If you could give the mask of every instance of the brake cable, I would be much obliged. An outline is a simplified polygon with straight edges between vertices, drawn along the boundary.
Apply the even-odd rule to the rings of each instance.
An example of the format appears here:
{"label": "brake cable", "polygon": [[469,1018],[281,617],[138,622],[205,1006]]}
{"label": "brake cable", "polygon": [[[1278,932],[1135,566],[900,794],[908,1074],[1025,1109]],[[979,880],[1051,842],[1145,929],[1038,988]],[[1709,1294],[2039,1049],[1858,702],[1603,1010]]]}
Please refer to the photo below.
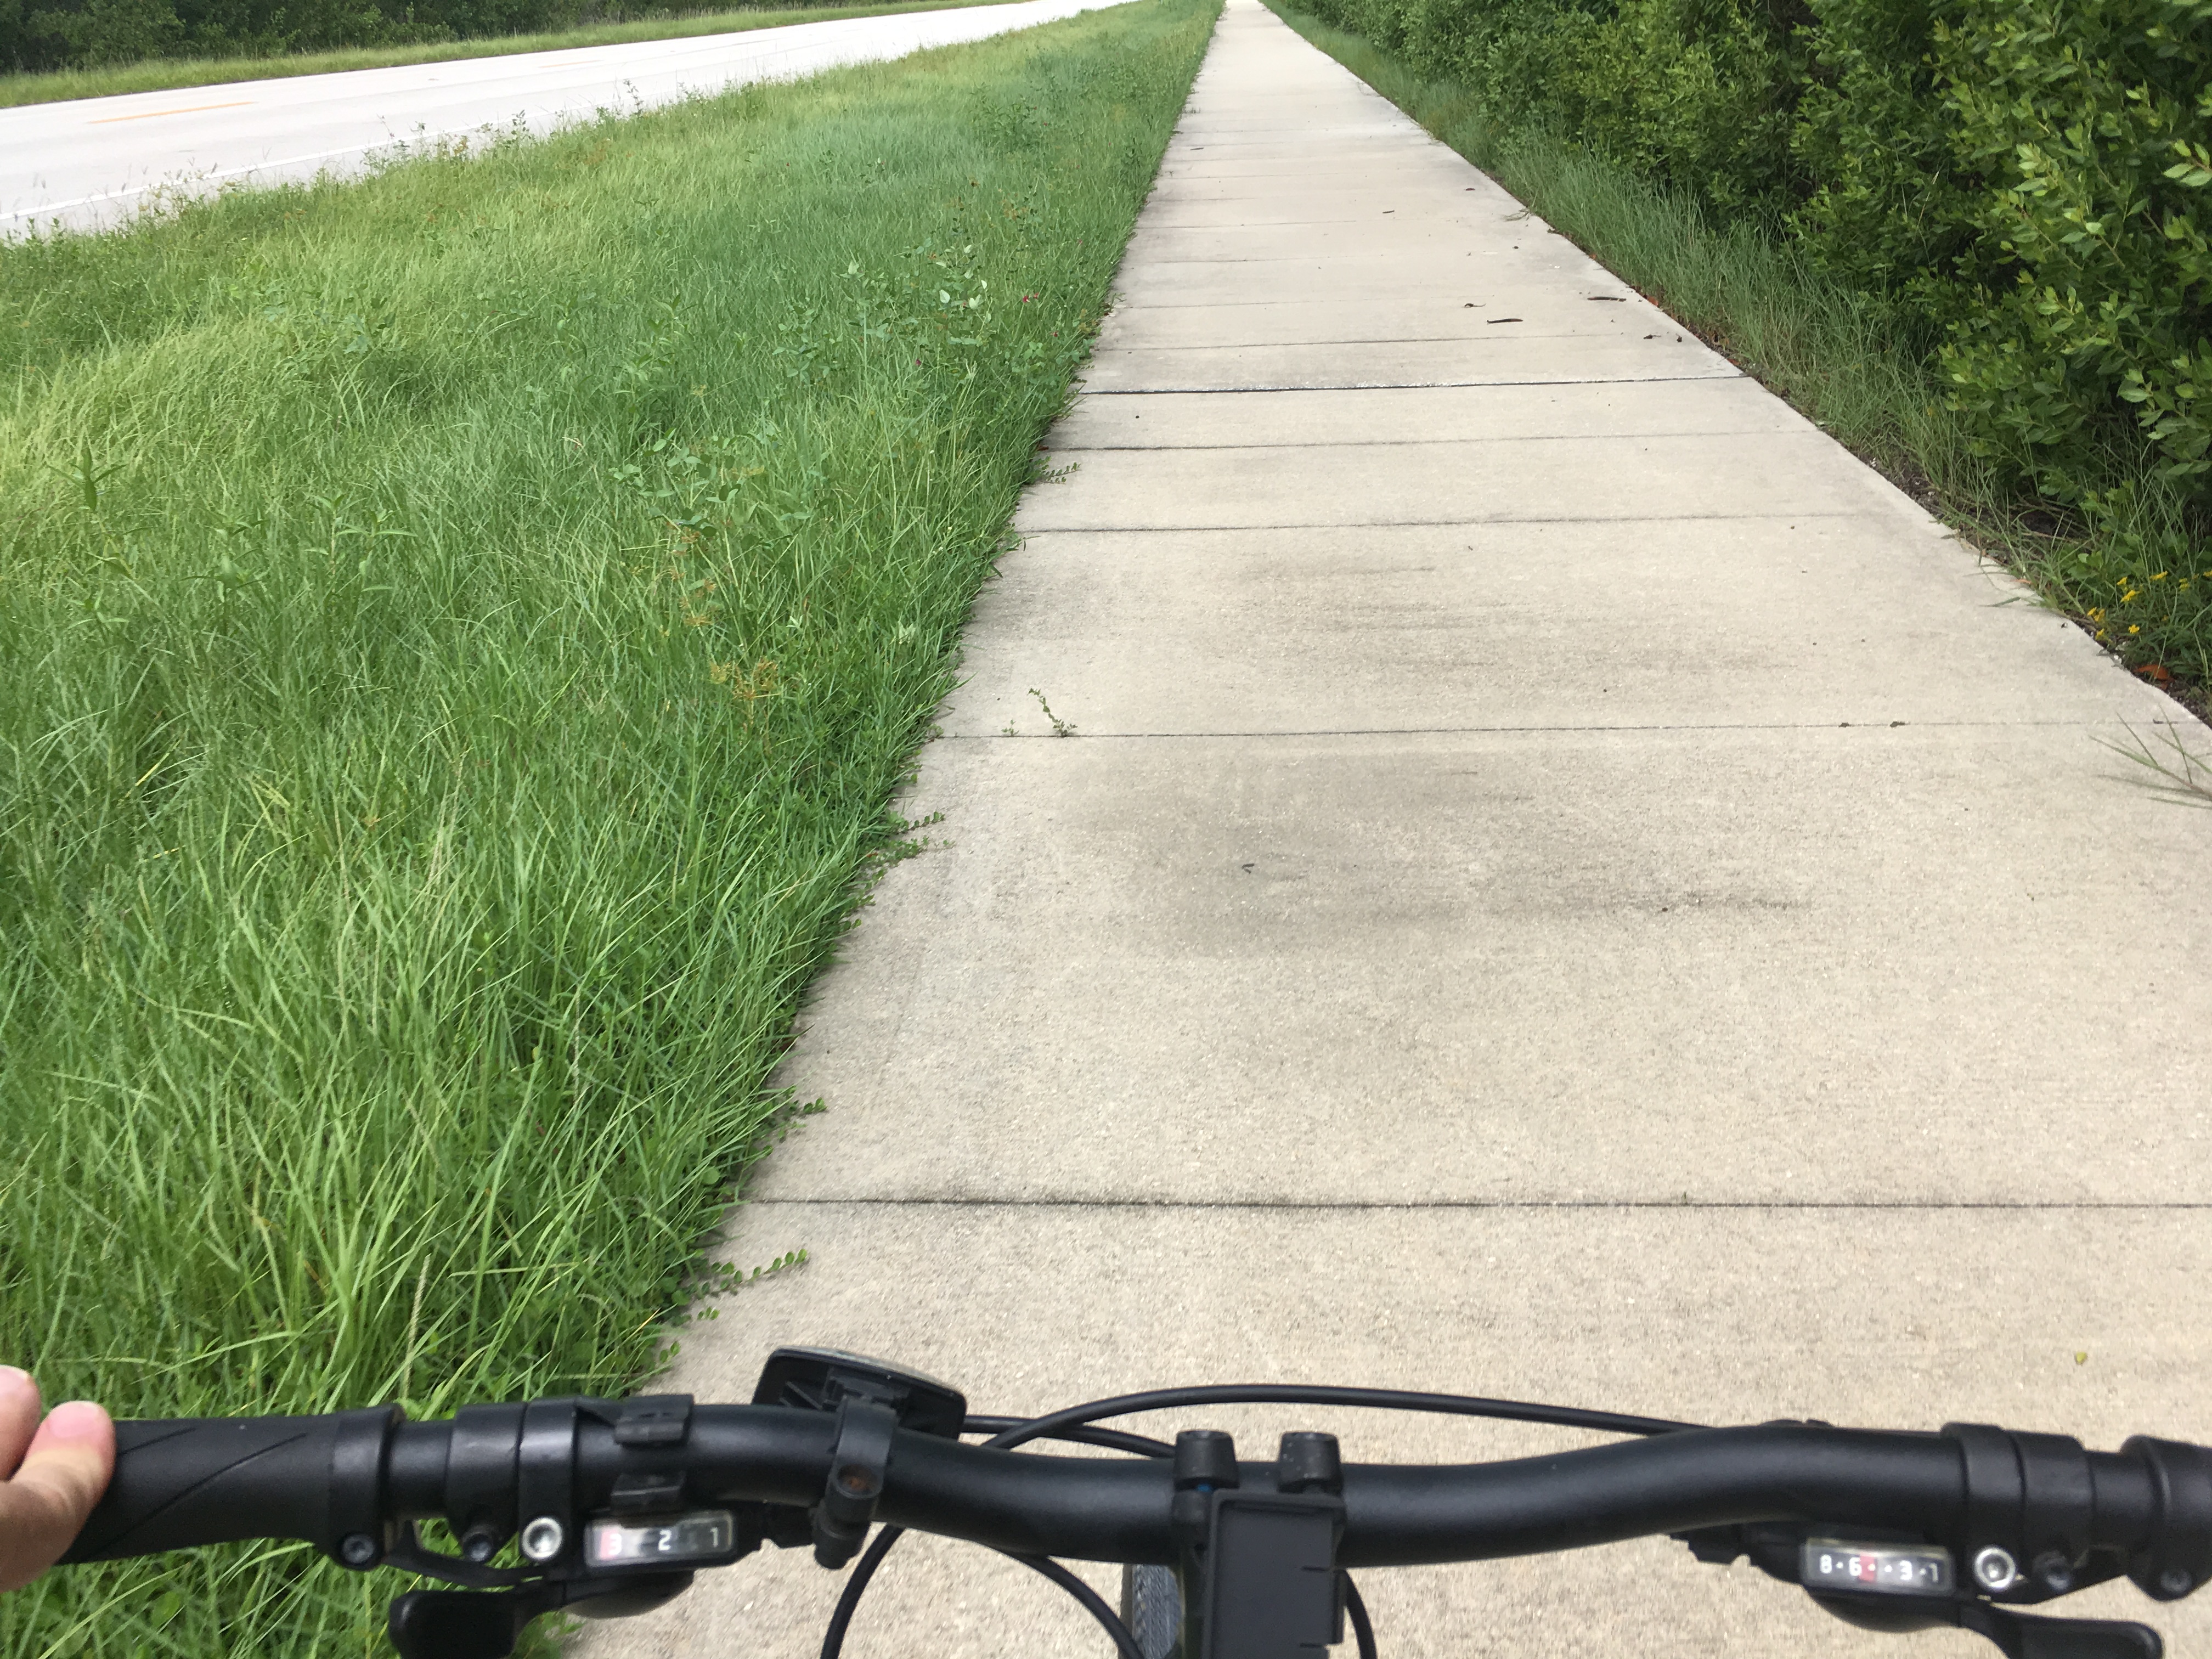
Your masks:
{"label": "brake cable", "polygon": [[[1036,1439],[1054,1439],[1160,1458],[1173,1455],[1173,1446],[1153,1438],[1094,1426],[1098,1419],[1185,1407],[1231,1404],[1296,1404],[1465,1416],[1641,1437],[1672,1434],[1700,1426],[1665,1419],[1521,1401],[1367,1388],[1266,1384],[1203,1386],[1149,1391],[1104,1399],[1031,1419],[970,1416],[963,1423],[963,1434],[988,1433],[987,1449],[1009,1449]],[[857,1562],[838,1600],[825,1632],[819,1659],[842,1659],[842,1645],[862,1595],[905,1528],[885,1524]],[[1048,1558],[1003,1552],[1069,1590],[1112,1638],[1123,1659],[1143,1659],[1127,1626],[1080,1578]],[[1340,1574],[1360,1659],[1378,1659],[1367,1610],[1347,1572]]]}

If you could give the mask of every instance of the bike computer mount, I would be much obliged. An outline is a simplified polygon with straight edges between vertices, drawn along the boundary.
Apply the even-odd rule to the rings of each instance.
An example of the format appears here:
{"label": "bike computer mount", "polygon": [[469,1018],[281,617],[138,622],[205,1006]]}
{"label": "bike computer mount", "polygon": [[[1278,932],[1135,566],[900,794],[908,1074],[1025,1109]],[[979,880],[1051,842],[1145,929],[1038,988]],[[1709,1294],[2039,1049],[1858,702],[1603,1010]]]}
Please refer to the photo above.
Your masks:
{"label": "bike computer mount", "polygon": [[[919,1373],[837,1350],[783,1348],[765,1366],[754,1401],[839,1413],[837,1452],[823,1501],[811,1509],[692,1501],[676,1457],[662,1473],[646,1468],[616,1481],[605,1509],[579,1516],[574,1488],[577,1431],[586,1421],[605,1425],[618,1447],[680,1451],[690,1436],[690,1395],[638,1396],[621,1402],[585,1398],[464,1409],[456,1418],[446,1479],[447,1518],[462,1548],[457,1556],[427,1548],[411,1522],[392,1529],[381,1541],[364,1534],[348,1534],[335,1553],[341,1564],[360,1570],[386,1564],[469,1589],[405,1593],[392,1602],[386,1626],[402,1659],[504,1659],[532,1619],[556,1609],[594,1619],[648,1612],[688,1588],[697,1568],[730,1565],[770,1540],[782,1547],[813,1542],[817,1561],[842,1567],[866,1533],[882,1485],[892,1430],[901,1427],[957,1437],[966,1415],[959,1392]],[[493,1559],[512,1540],[525,1565],[495,1566]]]}
{"label": "bike computer mount", "polygon": [[[1699,1560],[1723,1565],[1746,1557],[1771,1577],[1801,1585],[1827,1611],[1863,1627],[1890,1632],[1954,1626],[1984,1635],[2010,1659],[2160,1659],[2163,1645],[2156,1632],[2142,1623],[2044,1617],[2016,1610],[2124,1574],[2159,1601],[2185,1596],[2212,1571],[2212,1529],[2178,1540],[2157,1558],[2091,1547],[2083,1527],[2092,1496],[2085,1453],[2078,1442],[2062,1437],[2014,1433],[1985,1425],[1954,1424],[1940,1432],[1959,1444],[1966,1483],[1959,1535],[1947,1540],[1841,1525],[1753,1523],[1675,1534]],[[2212,1474],[2197,1449],[2138,1437],[2126,1444],[2150,1466],[2161,1489],[2181,1497],[2176,1508],[2211,1514]]]}
{"label": "bike computer mount", "polygon": [[962,1392],[933,1377],[863,1356],[829,1348],[784,1347],[770,1354],[757,1386],[752,1403],[837,1413],[837,1437],[822,1500],[806,1514],[817,1564],[832,1571],[848,1565],[865,1540],[884,1482],[893,1431],[903,1428],[957,1439],[966,1419],[966,1401]]}

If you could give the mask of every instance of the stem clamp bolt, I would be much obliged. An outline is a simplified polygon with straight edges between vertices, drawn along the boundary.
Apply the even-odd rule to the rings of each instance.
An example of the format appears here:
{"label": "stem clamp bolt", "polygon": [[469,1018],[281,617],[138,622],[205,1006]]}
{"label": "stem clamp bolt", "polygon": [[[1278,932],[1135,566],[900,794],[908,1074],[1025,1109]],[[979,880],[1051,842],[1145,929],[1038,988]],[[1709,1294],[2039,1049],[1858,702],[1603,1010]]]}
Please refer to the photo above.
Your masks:
{"label": "stem clamp bolt", "polygon": [[2020,1574],[2016,1562],[2009,1553],[2001,1547],[1992,1546],[1982,1549],[1972,1559],[1973,1578],[1980,1588],[1989,1592],[2000,1594],[2010,1589],[2019,1581]]}
{"label": "stem clamp bolt", "polygon": [[560,1554],[565,1542],[565,1529],[559,1520],[550,1516],[541,1516],[528,1522],[522,1529],[519,1540],[521,1553],[531,1561],[541,1564],[550,1561]]}

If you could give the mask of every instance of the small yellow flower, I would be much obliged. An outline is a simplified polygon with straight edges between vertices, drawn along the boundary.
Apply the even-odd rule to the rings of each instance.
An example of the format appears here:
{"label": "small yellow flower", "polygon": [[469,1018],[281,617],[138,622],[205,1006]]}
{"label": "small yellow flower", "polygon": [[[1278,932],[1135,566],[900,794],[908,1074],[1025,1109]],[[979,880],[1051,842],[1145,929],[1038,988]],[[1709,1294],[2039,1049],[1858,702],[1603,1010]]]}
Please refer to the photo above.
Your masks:
{"label": "small yellow flower", "polygon": [[2161,581],[2165,580],[2168,573],[2161,571],[2152,575],[2150,579],[2154,581]]}
{"label": "small yellow flower", "polygon": [[2132,635],[2139,635],[2142,631],[2140,624],[2131,624],[2129,629],[2129,633]]}
{"label": "small yellow flower", "polygon": [[2086,613],[2089,620],[2101,622],[2104,618],[2106,613],[2102,608],[2090,608]]}
{"label": "small yellow flower", "polygon": [[2130,589],[2123,593],[2121,597],[2121,604],[2131,602],[2138,597],[2139,590]]}

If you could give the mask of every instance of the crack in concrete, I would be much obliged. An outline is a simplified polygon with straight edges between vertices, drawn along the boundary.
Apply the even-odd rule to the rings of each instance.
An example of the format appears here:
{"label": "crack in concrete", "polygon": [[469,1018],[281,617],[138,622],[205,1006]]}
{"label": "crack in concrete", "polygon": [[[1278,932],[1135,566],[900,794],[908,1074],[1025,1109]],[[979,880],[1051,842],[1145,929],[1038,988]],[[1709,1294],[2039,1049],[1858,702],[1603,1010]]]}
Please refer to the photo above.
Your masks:
{"label": "crack in concrete", "polygon": [[[1665,723],[1609,725],[1550,725],[1304,729],[1284,731],[1133,732],[1097,731],[1086,726],[1076,734],[1086,739],[1152,740],[1223,740],[1430,736],[1544,735],[1612,733],[1826,731],[1843,730],[1882,732],[1895,729],[1989,730],[2124,730],[2123,723],[2073,720],[1889,720],[1876,719],[1860,721]],[[940,733],[937,742],[1008,742],[1011,734],[999,732]],[[1060,741],[1055,733],[1011,733],[1012,741]]]}
{"label": "crack in concrete", "polygon": [[1690,1211],[1723,1212],[1994,1212],[2040,1213],[2112,1212],[2170,1213],[2212,1212],[2212,1200],[1197,1200],[1087,1197],[981,1198],[953,1196],[794,1197],[781,1196],[743,1198],[746,1206],[963,1207],[977,1209],[1176,1210],[1195,1212],[1425,1212],[1446,1211],[1553,1212]]}
{"label": "crack in concrete", "polygon": [[1233,386],[1176,386],[1115,388],[1083,386],[1082,395],[1091,397],[1183,395],[1232,395],[1261,392],[1331,392],[1372,391],[1529,387],[1552,386],[1659,384],[1702,380],[1725,381],[1747,379],[1739,371],[1675,375],[1616,376],[1515,380],[1477,380],[1357,382],[1328,386],[1274,384]]}
{"label": "crack in concrete", "polygon": [[[1498,525],[1771,522],[1781,515],[1771,513],[1721,514],[1692,513],[1675,514],[1647,514],[1588,516],[1457,518],[1439,519],[1165,525],[1060,525],[1016,532],[1024,540],[1048,534],[1139,535],[1207,532],[1312,530],[1347,531],[1404,527],[1479,527]],[[1848,512],[1805,513],[1794,515],[1794,522],[1849,520],[1872,517],[1871,514]]]}

